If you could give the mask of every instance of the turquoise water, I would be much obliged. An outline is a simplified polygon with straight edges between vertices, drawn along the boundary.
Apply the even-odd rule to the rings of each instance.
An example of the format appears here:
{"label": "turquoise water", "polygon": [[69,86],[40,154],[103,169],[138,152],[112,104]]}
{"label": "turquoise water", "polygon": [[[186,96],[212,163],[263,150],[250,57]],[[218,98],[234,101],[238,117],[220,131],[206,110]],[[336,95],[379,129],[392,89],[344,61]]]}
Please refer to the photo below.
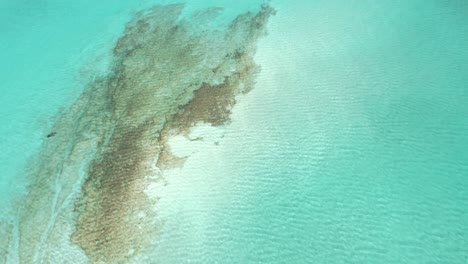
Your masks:
{"label": "turquoise water", "polygon": [[1,144],[0,183],[0,204],[3,208],[9,202],[9,197],[18,192],[24,192],[24,168],[33,154],[37,152],[43,138],[47,135],[57,113],[62,109],[68,107],[81,91],[88,80],[106,68],[107,58],[113,43],[122,31],[125,21],[129,19],[131,11],[139,6],[135,3],[119,3],[86,1],[61,3],[56,1],[44,1],[40,3],[32,1],[16,1],[2,0],[0,4],[0,33],[2,37],[0,44],[0,65],[1,77],[0,116],[2,125],[0,131],[2,138]]}
{"label": "turquoise water", "polygon": [[[259,41],[256,60],[262,67],[256,87],[235,106],[231,124],[226,126],[218,147],[206,149],[209,153],[192,162],[188,160],[180,181],[172,180],[173,194],[162,208],[173,206],[175,212],[163,213],[165,225],[149,256],[157,263],[468,263],[468,5],[466,1],[317,1],[272,1],[278,12],[267,25],[269,35]],[[111,48],[133,11],[149,6],[154,2],[128,3],[93,2],[67,3],[48,2],[42,3],[3,1],[0,5],[0,68],[1,168],[0,183],[2,206],[6,206],[9,196],[28,190],[21,175],[28,161],[34,156],[52,125],[56,113],[72,104],[90,78],[105,70]],[[202,6],[229,5],[228,1],[198,1],[188,7],[188,11]],[[245,1],[245,5],[235,5],[240,10],[228,9],[233,14],[255,7],[259,4]],[[190,186],[176,187],[181,181]]]}
{"label": "turquoise water", "polygon": [[[238,211],[234,220],[226,221],[227,234],[236,233],[230,237],[230,248],[239,249],[231,255],[236,261],[316,263],[466,263],[468,259],[468,120],[467,90],[468,76],[468,4],[464,1],[314,1],[306,3],[295,1],[280,4],[278,15],[270,25],[270,38],[275,41],[266,41],[260,47],[271,53],[263,67],[274,80],[264,80],[271,85],[268,89],[257,88],[258,114],[248,134],[263,135],[250,139],[249,143],[261,146],[252,150],[249,165],[236,168],[237,175],[243,175],[239,184],[253,187],[251,200],[241,210],[236,205],[226,209],[225,216]],[[218,260],[225,256],[226,251],[219,251]]]}

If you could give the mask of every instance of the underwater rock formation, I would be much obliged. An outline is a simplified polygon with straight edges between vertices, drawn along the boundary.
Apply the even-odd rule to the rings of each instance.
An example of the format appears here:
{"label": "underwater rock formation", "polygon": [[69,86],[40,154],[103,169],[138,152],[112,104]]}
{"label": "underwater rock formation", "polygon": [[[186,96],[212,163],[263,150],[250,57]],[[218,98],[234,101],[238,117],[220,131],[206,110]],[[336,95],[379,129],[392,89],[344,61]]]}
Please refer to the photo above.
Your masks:
{"label": "underwater rock formation", "polygon": [[[266,23],[275,10],[264,4],[258,13],[248,13],[240,15],[224,31],[201,27],[187,19],[181,19],[180,15],[185,5],[156,6],[138,14],[127,26],[123,36],[119,39],[113,51],[114,61],[110,73],[91,82],[79,99],[68,112],[64,113],[53,128],[54,136],[47,141],[37,162],[31,165],[35,181],[20,213],[20,237],[19,246],[20,258],[24,263],[57,261],[59,254],[63,261],[77,261],[85,256],[92,262],[126,262],[157,238],[160,223],[153,205],[157,202],[146,195],[144,191],[152,181],[161,180],[162,170],[183,164],[183,158],[173,157],[167,142],[170,136],[189,133],[191,128],[198,123],[207,123],[217,127],[229,121],[230,110],[235,103],[237,95],[248,92],[254,85],[255,74],[260,70],[253,59],[258,38],[265,34]],[[211,18],[219,9],[211,9],[201,14]],[[66,252],[77,252],[75,256]]]}

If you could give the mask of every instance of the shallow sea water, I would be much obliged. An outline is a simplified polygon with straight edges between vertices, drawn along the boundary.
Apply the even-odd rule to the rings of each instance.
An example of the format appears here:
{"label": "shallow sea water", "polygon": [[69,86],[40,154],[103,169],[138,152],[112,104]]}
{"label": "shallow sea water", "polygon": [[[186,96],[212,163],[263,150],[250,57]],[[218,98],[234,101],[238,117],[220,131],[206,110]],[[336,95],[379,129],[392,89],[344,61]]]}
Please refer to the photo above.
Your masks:
{"label": "shallow sea water", "polygon": [[[464,1],[354,1],[330,1],[271,1],[277,13],[267,24],[268,35],[259,41],[255,59],[262,69],[251,92],[240,96],[232,111],[231,122],[223,127],[200,125],[192,130],[191,139],[203,136],[203,140],[189,140],[181,136],[172,138],[169,143],[175,155],[188,157],[183,167],[167,171],[165,187],[155,183],[147,192],[160,197],[155,210],[163,223],[154,245],[130,262],[181,263],[468,263],[468,87],[468,4]],[[1,174],[2,203],[7,204],[8,197],[34,186],[25,186],[21,176],[28,162],[37,152],[59,109],[69,107],[96,72],[105,72],[109,53],[133,12],[151,5],[155,2],[128,3],[110,8],[111,3],[60,3],[59,8],[51,1],[44,5],[20,4],[2,1],[0,33],[5,36],[0,53],[2,57],[0,86],[2,151]],[[226,20],[246,10],[256,10],[261,1],[234,5],[224,1],[195,1],[186,11],[204,6],[229,5]],[[89,14],[81,25],[69,14]],[[9,264],[19,262],[10,244]],[[4,210],[1,218],[11,218],[11,212]],[[90,15],[85,7],[95,10]],[[56,26],[57,21],[69,21]],[[52,36],[44,40],[45,33]]]}

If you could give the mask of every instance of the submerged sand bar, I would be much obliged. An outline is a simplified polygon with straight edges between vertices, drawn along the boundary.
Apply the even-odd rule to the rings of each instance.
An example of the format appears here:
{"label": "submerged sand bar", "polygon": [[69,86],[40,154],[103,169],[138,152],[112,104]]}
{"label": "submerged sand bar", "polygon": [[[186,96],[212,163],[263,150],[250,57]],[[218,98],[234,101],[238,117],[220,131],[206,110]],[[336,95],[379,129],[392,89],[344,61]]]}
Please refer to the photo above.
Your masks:
{"label": "submerged sand bar", "polygon": [[[90,261],[94,263],[118,263],[127,262],[157,239],[161,223],[153,206],[158,201],[148,197],[145,191],[151,182],[162,180],[162,170],[183,164],[183,160],[172,155],[167,142],[170,136],[188,133],[193,126],[200,122],[219,127],[229,121],[230,108],[235,104],[237,96],[253,88],[255,76],[259,69],[253,60],[258,38],[265,34],[266,23],[275,10],[264,4],[258,13],[246,13],[238,16],[225,31],[206,28],[188,19],[179,19],[185,5],[157,6],[140,13],[128,24],[123,36],[119,39],[113,51],[114,61],[110,73],[93,81],[69,111],[63,114],[54,127],[54,136],[47,139],[37,163],[31,165],[35,181],[20,213],[18,252],[22,263],[48,263]],[[212,18],[220,10],[210,9],[197,15]]]}

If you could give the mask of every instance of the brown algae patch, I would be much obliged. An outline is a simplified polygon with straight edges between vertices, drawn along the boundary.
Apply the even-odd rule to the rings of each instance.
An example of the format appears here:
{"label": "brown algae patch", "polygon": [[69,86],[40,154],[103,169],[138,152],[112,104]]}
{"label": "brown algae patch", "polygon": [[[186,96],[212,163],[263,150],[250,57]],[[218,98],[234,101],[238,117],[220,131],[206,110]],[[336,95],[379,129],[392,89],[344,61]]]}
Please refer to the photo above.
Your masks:
{"label": "brown algae patch", "polygon": [[[155,7],[139,14],[128,24],[124,33],[114,48],[114,60],[111,73],[92,82],[72,108],[59,119],[53,129],[56,134],[48,139],[33,173],[37,180],[28,197],[21,213],[20,232],[20,258],[24,263],[56,261],[56,253],[61,243],[72,247],[78,245],[92,263],[127,263],[131,257],[148,248],[157,235],[161,221],[154,210],[156,202],[144,192],[155,178],[162,177],[161,170],[182,166],[185,159],[172,156],[167,142],[170,137],[178,134],[187,135],[195,124],[204,123],[219,126],[229,122],[229,115],[238,95],[253,89],[255,76],[259,69],[253,59],[258,38],[264,35],[266,23],[275,10],[265,4],[258,13],[246,13],[238,16],[225,31],[213,30],[179,17],[185,5],[170,5]],[[196,19],[212,20],[219,12],[219,8],[196,13]],[[70,234],[74,245],[66,241]]]}
{"label": "brown algae patch", "polygon": [[243,60],[236,60],[236,69],[239,69],[235,73],[229,76],[225,76],[223,83],[218,85],[211,85],[207,83],[202,83],[201,87],[195,91],[192,99],[175,114],[171,116],[161,132],[160,143],[162,147],[157,164],[157,167],[163,170],[184,166],[183,165],[187,157],[177,157],[172,154],[168,142],[169,138],[178,134],[188,135],[192,127],[199,123],[205,123],[214,126],[220,126],[230,121],[231,109],[236,102],[236,97],[239,93],[247,91],[252,88],[255,73],[260,69],[251,58]]}

